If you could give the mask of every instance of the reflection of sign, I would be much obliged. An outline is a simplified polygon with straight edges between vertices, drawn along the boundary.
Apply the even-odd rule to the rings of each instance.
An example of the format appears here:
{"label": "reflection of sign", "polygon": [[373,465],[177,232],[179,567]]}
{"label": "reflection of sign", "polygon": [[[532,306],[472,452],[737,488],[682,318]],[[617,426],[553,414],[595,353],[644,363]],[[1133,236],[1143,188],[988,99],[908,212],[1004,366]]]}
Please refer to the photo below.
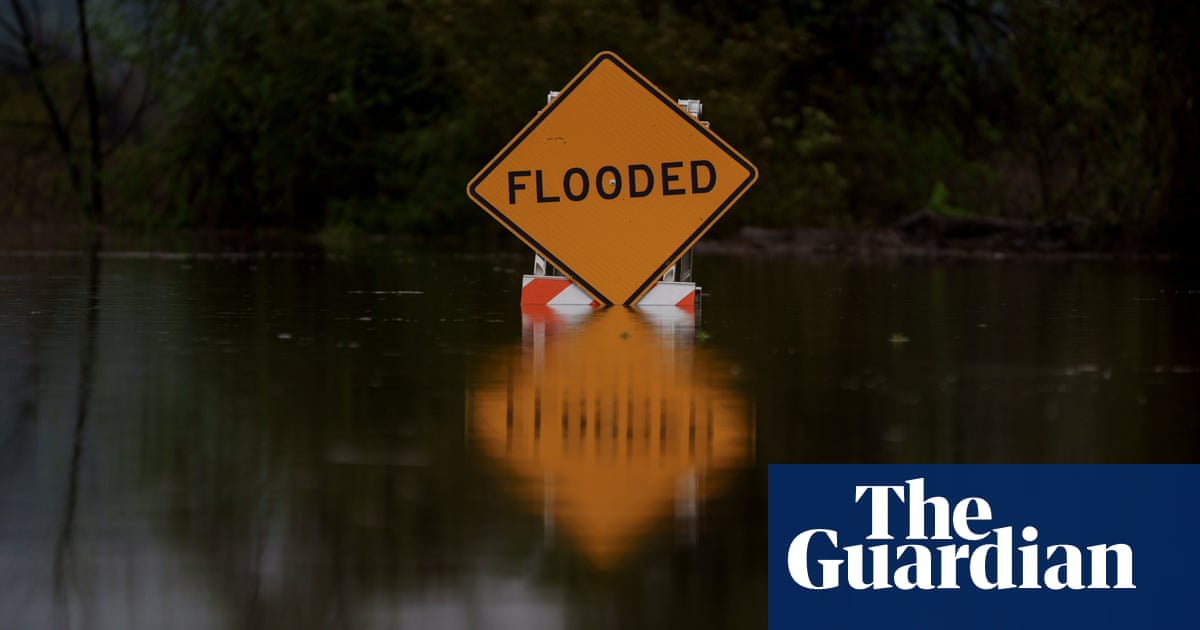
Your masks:
{"label": "reflection of sign", "polygon": [[610,567],[658,521],[673,514],[683,519],[695,515],[700,500],[719,490],[726,472],[748,461],[751,443],[745,403],[722,384],[715,366],[703,351],[691,348],[690,335],[660,335],[666,329],[690,331],[690,323],[659,315],[653,325],[637,312],[610,308],[572,323],[545,307],[527,312],[530,331],[523,350],[490,362],[498,367],[470,396],[469,427],[473,438],[487,454],[516,475],[518,492],[561,525],[596,566]]}
{"label": "reflection of sign", "polygon": [[632,304],[754,183],[758,172],[749,162],[613,53],[600,53],[469,183],[468,194],[473,200],[602,303]]}

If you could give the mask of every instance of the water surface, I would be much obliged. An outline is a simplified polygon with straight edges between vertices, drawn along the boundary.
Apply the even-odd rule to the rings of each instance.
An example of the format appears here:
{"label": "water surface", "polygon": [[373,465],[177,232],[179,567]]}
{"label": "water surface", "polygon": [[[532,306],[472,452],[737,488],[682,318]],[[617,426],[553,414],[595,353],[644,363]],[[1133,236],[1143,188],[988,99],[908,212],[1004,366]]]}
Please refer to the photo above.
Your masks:
{"label": "water surface", "polygon": [[631,312],[522,313],[518,285],[530,256],[378,247],[348,255],[296,250],[164,254],[151,251],[9,249],[0,255],[0,610],[13,628],[765,628],[766,464],[778,462],[1193,462],[1200,459],[1200,282],[1180,264],[860,261],[707,256],[695,263],[704,292],[701,316]]}

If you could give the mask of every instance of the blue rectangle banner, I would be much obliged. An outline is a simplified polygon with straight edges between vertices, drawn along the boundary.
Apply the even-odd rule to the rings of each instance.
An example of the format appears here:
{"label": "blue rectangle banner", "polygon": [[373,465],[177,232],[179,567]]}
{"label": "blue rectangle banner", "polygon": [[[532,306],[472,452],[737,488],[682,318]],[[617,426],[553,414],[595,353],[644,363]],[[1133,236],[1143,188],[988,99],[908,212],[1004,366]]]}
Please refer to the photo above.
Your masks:
{"label": "blue rectangle banner", "polygon": [[840,628],[1002,629],[1021,628],[1171,628],[1200,627],[1195,591],[1200,587],[1199,465],[773,465],[769,466],[769,629]]}

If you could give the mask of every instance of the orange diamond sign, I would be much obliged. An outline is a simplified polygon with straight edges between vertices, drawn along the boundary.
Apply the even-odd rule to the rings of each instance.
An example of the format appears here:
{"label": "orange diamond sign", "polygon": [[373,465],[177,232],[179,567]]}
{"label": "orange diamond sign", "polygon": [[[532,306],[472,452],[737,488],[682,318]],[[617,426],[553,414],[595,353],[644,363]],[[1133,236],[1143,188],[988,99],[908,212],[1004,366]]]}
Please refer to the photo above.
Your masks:
{"label": "orange diamond sign", "polygon": [[468,196],[602,304],[633,304],[714,224],[757,179],[757,168],[611,51],[601,53],[591,60],[544,109],[535,116],[468,185]]}

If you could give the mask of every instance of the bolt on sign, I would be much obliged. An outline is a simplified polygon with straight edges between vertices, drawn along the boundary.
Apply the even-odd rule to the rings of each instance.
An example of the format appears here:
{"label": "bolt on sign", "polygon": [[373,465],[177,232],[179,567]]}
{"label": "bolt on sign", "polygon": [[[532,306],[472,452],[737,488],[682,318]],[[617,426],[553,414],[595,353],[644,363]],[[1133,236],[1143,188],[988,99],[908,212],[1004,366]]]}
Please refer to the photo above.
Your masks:
{"label": "bolt on sign", "polygon": [[658,280],[732,205],[758,179],[756,167],[615,54],[603,51],[591,60],[542,111],[537,114],[468,184],[468,196],[602,304],[635,304]]}

